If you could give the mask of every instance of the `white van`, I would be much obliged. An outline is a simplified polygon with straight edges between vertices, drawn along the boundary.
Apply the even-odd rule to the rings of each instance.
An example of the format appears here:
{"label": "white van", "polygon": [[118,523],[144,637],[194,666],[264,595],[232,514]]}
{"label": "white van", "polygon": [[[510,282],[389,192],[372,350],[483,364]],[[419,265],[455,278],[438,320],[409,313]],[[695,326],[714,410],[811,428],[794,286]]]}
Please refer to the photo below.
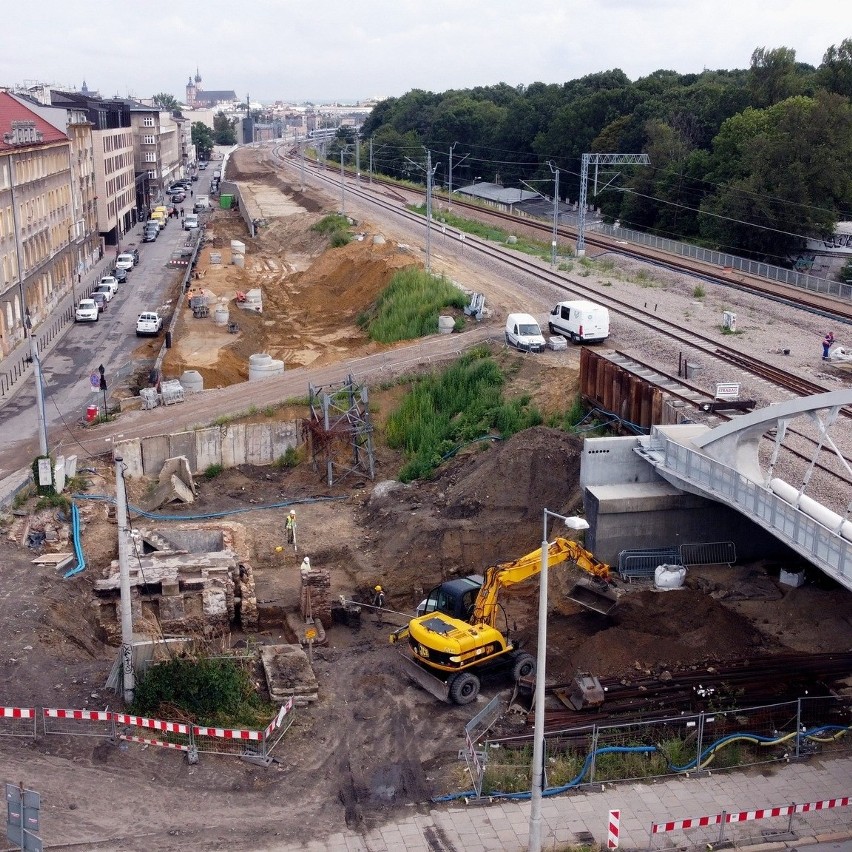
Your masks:
{"label": "white van", "polygon": [[508,315],[505,328],[505,339],[507,344],[523,351],[542,352],[545,347],[545,341],[538,323],[531,315],[523,313],[514,313]]}
{"label": "white van", "polygon": [[548,323],[551,334],[564,336],[573,342],[597,342],[605,340],[609,335],[609,314],[608,309],[590,301],[579,300],[559,302],[550,312]]}
{"label": "white van", "polygon": [[186,214],[184,218],[183,226],[185,230],[195,229],[199,227],[199,222],[197,214]]}

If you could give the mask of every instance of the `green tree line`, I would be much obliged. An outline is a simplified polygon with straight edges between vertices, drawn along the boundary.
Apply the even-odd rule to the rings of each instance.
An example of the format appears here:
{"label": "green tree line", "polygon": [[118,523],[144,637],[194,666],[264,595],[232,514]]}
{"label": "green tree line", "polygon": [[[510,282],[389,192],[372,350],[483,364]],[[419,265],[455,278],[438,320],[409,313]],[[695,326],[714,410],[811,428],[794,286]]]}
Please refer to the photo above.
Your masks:
{"label": "green tree line", "polygon": [[448,183],[450,148],[453,152],[453,188],[483,180],[513,187],[532,188],[552,198],[553,178],[550,164],[560,170],[560,200],[578,200],[581,154],[598,152],[649,153],[652,166],[609,169],[598,185],[608,187],[590,200],[610,221],[670,237],[782,263],[807,238],[829,235],[838,221],[852,218],[852,37],[827,50],[819,67],[797,62],[793,48],[755,49],[748,69],[705,71],[697,75],[660,70],[633,82],[618,68],[561,84],[497,85],[436,93],[418,90],[379,102],[363,126],[362,137],[372,139],[374,171],[422,182],[423,171],[411,163],[424,161],[424,147],[431,149],[436,185]]}

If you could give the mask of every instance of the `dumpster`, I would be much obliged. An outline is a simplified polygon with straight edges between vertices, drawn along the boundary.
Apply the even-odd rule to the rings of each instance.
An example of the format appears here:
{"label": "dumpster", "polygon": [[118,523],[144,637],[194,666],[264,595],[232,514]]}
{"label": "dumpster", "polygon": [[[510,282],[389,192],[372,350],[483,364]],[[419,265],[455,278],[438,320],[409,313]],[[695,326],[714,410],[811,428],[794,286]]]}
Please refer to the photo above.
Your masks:
{"label": "dumpster", "polygon": [[230,209],[233,203],[234,198],[233,194],[221,194],[220,197],[220,209]]}
{"label": "dumpster", "polygon": [[99,408],[96,404],[91,404],[87,406],[86,413],[86,422],[90,423],[94,422],[97,418],[99,414]]}

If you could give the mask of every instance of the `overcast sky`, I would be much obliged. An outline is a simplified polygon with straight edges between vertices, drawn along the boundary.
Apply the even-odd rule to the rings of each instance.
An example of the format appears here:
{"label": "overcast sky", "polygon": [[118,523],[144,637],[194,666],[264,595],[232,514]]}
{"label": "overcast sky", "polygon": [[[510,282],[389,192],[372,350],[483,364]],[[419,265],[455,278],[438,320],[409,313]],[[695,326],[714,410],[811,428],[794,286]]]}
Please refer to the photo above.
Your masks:
{"label": "overcast sky", "polygon": [[688,73],[711,69],[747,68],[754,48],[792,47],[799,61],[818,66],[827,47],[852,35],[849,0],[581,0],[360,0],[193,0],[36,0],[21,2],[6,1],[0,31],[0,86],[34,81],[80,86],[83,81],[103,95],[146,97],[165,91],[183,101],[188,77],[199,67],[204,89],[233,89],[242,97],[249,92],[253,100],[332,101],[401,95],[414,88],[436,91],[494,84],[560,83],[603,70],[621,68],[633,80],[662,68]]}

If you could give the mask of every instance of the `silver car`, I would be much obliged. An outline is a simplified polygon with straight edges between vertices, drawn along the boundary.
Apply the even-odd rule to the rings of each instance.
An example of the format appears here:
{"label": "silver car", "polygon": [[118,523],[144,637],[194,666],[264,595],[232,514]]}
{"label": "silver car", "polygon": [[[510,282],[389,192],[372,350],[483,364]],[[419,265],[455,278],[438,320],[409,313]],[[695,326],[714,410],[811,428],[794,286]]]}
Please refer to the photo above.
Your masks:
{"label": "silver car", "polygon": [[100,310],[97,303],[90,298],[80,300],[75,310],[75,322],[98,322]]}

